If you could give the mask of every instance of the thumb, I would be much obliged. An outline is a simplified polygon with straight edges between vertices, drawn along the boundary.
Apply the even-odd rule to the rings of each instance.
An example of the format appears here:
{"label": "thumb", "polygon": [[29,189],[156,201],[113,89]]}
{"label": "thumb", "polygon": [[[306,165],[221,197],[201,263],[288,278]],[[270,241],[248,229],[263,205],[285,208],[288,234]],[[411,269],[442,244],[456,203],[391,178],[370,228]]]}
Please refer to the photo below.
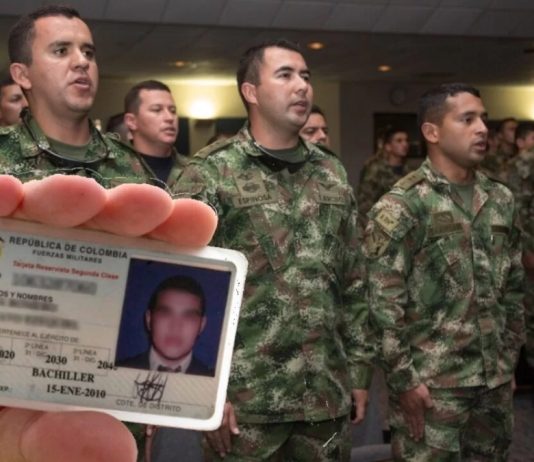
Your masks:
{"label": "thumb", "polygon": [[230,407],[229,410],[228,421],[231,432],[235,435],[239,435],[240,431],[237,424],[237,419],[234,412],[233,407]]}
{"label": "thumb", "polygon": [[429,409],[433,407],[434,405],[430,395],[430,393],[423,398],[425,407]]}

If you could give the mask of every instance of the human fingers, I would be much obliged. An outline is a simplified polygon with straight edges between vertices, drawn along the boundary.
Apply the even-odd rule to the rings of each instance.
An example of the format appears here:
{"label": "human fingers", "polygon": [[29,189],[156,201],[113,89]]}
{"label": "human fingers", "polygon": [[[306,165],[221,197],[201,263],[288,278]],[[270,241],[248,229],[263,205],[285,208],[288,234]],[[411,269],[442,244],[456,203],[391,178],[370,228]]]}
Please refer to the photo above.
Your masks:
{"label": "human fingers", "polygon": [[359,424],[364,420],[368,403],[368,394],[367,390],[354,390],[352,396],[353,396],[353,400],[356,410],[355,416],[352,420],[352,424]]}
{"label": "human fingers", "polygon": [[133,436],[122,423],[106,414],[95,412],[42,412],[22,409],[4,408],[0,413],[0,461],[5,462],[52,462],[65,461],[88,462],[107,462],[111,459],[115,462],[135,462],[137,450]]}
{"label": "human fingers", "polygon": [[173,208],[173,202],[169,195],[162,189],[146,184],[123,184],[111,189],[107,190],[107,198],[104,208],[95,216],[84,225],[116,234],[128,236],[138,236],[148,233],[165,221],[169,216]]}
{"label": "human fingers", "polygon": [[23,184],[23,199],[17,210],[13,213],[13,217],[31,220],[60,227],[72,227],[80,225],[93,217],[104,208],[107,200],[106,190],[93,179],[78,176],[62,175],[55,175],[39,180],[34,180]]}
{"label": "human fingers", "polygon": [[227,415],[228,425],[232,434],[237,435],[239,435],[240,431],[238,427],[237,418],[232,404],[230,403],[226,403],[226,406],[228,406],[228,411]]}
{"label": "human fingers", "polygon": [[152,231],[148,233],[149,237],[169,242],[180,247],[201,247],[207,245],[215,232],[217,224],[217,216],[214,210],[209,206],[201,202],[191,199],[177,199],[173,201],[173,208],[170,215],[165,222]]}
{"label": "human fingers", "polygon": [[223,442],[223,434],[225,430],[221,428],[210,432],[205,432],[204,434],[209,444],[214,451],[222,457],[225,457],[227,451]]}
{"label": "human fingers", "polygon": [[225,405],[223,419],[222,424],[220,429],[221,433],[221,437],[223,446],[226,453],[231,452],[232,446],[232,435],[239,435],[239,430],[237,424],[237,419],[234,412],[233,405],[228,401]]}
{"label": "human fingers", "polygon": [[3,217],[11,215],[19,206],[24,196],[23,187],[22,183],[14,177],[9,175],[0,175],[0,196],[2,199],[0,202],[0,216]]}

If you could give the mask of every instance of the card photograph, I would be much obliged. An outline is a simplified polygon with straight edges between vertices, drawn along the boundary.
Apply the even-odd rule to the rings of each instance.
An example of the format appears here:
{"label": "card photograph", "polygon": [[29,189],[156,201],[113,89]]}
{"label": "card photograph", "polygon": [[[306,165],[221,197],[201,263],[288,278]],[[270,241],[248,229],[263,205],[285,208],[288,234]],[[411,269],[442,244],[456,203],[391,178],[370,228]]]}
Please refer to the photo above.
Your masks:
{"label": "card photograph", "polygon": [[135,258],[131,258],[129,267],[115,360],[115,366],[149,370],[183,373],[211,377],[215,377],[220,339],[231,276],[231,272]]}

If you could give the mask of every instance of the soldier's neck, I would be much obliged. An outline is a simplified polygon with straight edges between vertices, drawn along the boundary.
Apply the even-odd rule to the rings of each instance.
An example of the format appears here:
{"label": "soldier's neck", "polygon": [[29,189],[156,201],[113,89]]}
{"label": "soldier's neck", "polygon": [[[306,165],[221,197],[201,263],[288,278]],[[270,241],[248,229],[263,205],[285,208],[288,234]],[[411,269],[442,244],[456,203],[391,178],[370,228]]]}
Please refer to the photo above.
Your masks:
{"label": "soldier's neck", "polygon": [[264,121],[260,123],[254,123],[251,119],[250,128],[251,135],[258,144],[265,148],[273,150],[290,149],[295,148],[299,142],[299,138],[298,131],[294,131],[284,130],[279,127],[275,127],[270,125]]}
{"label": "soldier's neck", "polygon": [[474,178],[474,169],[462,166],[455,163],[445,156],[441,155],[433,155],[429,151],[429,157],[433,168],[444,176],[449,182],[457,184],[467,184],[472,182]]}
{"label": "soldier's neck", "polygon": [[135,150],[140,153],[146,155],[153,157],[165,158],[170,156],[172,153],[172,145],[164,144],[163,143],[157,144],[150,142],[148,142],[142,138],[134,135],[132,142]]}
{"label": "soldier's neck", "polygon": [[404,163],[405,159],[399,156],[397,156],[392,153],[386,153],[387,162],[391,167],[395,167],[402,166]]}
{"label": "soldier's neck", "polygon": [[70,117],[59,117],[46,111],[36,110],[32,107],[32,116],[44,134],[48,137],[66,144],[77,146],[81,146],[85,145],[89,142],[91,135],[88,115],[84,115],[76,118]]}

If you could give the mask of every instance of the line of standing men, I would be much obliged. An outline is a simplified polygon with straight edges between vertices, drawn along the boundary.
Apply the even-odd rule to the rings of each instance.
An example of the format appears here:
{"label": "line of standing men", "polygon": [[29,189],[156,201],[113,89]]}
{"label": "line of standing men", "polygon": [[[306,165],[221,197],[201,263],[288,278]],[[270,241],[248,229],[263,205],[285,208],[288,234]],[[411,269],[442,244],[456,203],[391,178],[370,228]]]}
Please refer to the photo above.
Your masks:
{"label": "line of standing men", "polygon": [[[430,156],[421,168],[403,180],[372,209],[363,247],[368,258],[369,276],[362,257],[355,200],[340,161],[325,148],[304,142],[298,135],[309,114],[312,98],[310,72],[298,48],[281,40],[248,49],[238,68],[238,86],[250,120],[237,136],[201,151],[186,168],[171,191],[203,199],[216,208],[221,222],[213,242],[244,251],[250,263],[245,299],[239,324],[223,426],[206,436],[214,456],[232,460],[349,460],[350,449],[349,427],[351,400],[355,406],[354,423],[363,420],[376,344],[392,392],[394,452],[398,460],[451,460],[462,457],[504,461],[511,429],[511,372],[524,334],[521,301],[522,268],[512,196],[507,188],[474,171],[483,157],[486,140],[485,113],[478,92],[466,86],[445,86],[423,97],[420,123]],[[75,12],[53,8],[37,18],[25,17],[10,38],[11,73],[27,95],[30,111],[20,126],[1,132],[0,149],[2,171],[27,179],[61,172],[93,177],[107,187],[120,183],[149,181],[154,175],[137,156],[112,138],[96,133],[87,116],[96,92],[98,78],[91,32]],[[370,338],[366,290],[370,291],[371,324],[378,330],[378,341]],[[475,422],[483,430],[476,435],[467,432]]]}

